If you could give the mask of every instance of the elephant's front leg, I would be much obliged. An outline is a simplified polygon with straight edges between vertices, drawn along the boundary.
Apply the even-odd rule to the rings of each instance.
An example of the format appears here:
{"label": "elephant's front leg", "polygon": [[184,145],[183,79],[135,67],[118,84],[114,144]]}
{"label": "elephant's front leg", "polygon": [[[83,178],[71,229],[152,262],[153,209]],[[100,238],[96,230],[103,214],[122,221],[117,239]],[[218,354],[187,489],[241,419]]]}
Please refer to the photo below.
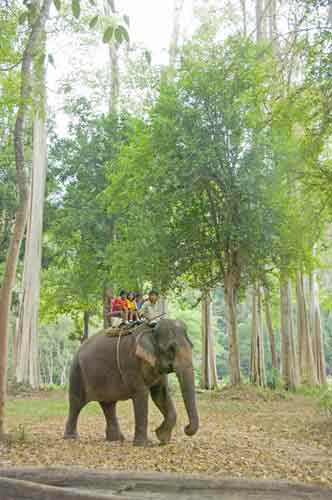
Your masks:
{"label": "elephant's front leg", "polygon": [[105,416],[106,422],[106,441],[124,441],[124,437],[120,430],[120,429],[116,414],[116,402],[99,402]]}
{"label": "elephant's front leg", "polygon": [[148,390],[144,390],[146,391],[141,391],[135,394],[133,398],[134,413],[135,419],[135,427],[134,446],[144,446],[148,445],[147,426],[148,428],[148,404],[149,394]]}
{"label": "elephant's front leg", "polygon": [[176,411],[172,399],[171,399],[168,387],[167,377],[165,376],[161,383],[151,388],[151,395],[154,402],[164,417],[164,420],[160,426],[155,431],[157,436],[159,440],[162,444],[168,444],[171,438],[172,431],[176,423]]}

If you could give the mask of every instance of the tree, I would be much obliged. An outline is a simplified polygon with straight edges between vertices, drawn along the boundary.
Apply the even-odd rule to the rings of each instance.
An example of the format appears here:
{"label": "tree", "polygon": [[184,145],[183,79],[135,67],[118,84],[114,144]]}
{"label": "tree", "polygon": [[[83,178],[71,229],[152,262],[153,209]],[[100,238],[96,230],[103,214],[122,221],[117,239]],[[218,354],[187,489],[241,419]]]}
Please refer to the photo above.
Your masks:
{"label": "tree", "polygon": [[[14,137],[15,137],[15,156],[17,185],[19,198],[10,246],[8,251],[5,269],[0,291],[0,412],[0,439],[4,434],[4,411],[6,388],[6,377],[7,359],[8,327],[12,296],[12,292],[15,280],[16,270],[19,252],[24,233],[28,210],[29,192],[29,178],[26,171],[25,160],[25,149],[24,145],[25,135],[25,125],[31,93],[32,66],[34,57],[43,31],[49,15],[50,6],[52,0],[44,0],[40,9],[32,23],[27,39],[23,54],[21,70],[21,78],[20,99],[16,117]],[[32,12],[33,4],[30,4],[30,11]]]}
{"label": "tree", "polygon": [[296,280],[296,290],[298,313],[297,325],[298,329],[298,340],[299,364],[301,379],[303,383],[311,387],[316,386],[318,382],[316,369],[314,359],[313,345],[310,328],[309,317],[309,313],[305,293],[304,278],[303,273],[298,272]]}
{"label": "tree", "polygon": [[264,387],[266,384],[265,363],[264,350],[263,325],[262,316],[262,294],[261,287],[258,286],[252,290],[252,324],[251,347],[250,379],[252,383]]}
{"label": "tree", "polygon": [[[252,43],[231,39],[224,45],[209,41],[196,40],[184,48],[178,80],[162,83],[160,97],[151,112],[149,121],[121,151],[115,176],[110,170],[111,187],[106,192],[111,211],[120,203],[127,207],[124,192],[131,192],[131,202],[139,208],[139,216],[133,215],[119,234],[118,248],[122,248],[126,240],[126,254],[130,260],[142,251],[142,238],[135,239],[136,231],[140,234],[156,234],[155,246],[148,237],[143,259],[151,261],[149,265],[169,269],[166,279],[168,286],[183,275],[196,287],[210,287],[221,281],[224,285],[228,316],[229,360],[231,382],[235,385],[241,381],[237,333],[237,301],[240,288],[246,285],[252,267],[263,261],[271,251],[270,239],[274,217],[265,197],[264,183],[270,172],[265,161],[264,122],[265,118],[261,102],[267,97],[268,80],[272,86],[271,61],[260,57]],[[142,212],[150,214],[148,222],[154,221],[154,228],[141,217]],[[240,62],[243,56],[247,62],[243,70]],[[135,244],[134,254],[131,249],[133,240]]]}
{"label": "tree", "polygon": [[216,363],[212,325],[212,301],[209,293],[203,293],[201,301],[202,327],[202,370],[201,368],[202,377],[201,384],[204,389],[212,390],[217,388],[218,384],[218,379]]}
{"label": "tree", "polygon": [[182,10],[183,10],[184,0],[173,0],[173,23],[170,43],[169,50],[169,63],[170,67],[174,67],[175,61],[179,46],[180,28],[180,21]]}
{"label": "tree", "polygon": [[33,136],[33,147],[30,198],[24,261],[23,286],[22,299],[20,306],[18,329],[16,336],[17,350],[17,356],[15,370],[15,375],[17,382],[26,384],[38,389],[40,379],[38,353],[38,322],[40,291],[40,277],[42,257],[42,239],[43,217],[47,160],[46,103],[46,82],[45,53],[46,33],[42,32],[40,38],[39,56],[35,58],[33,67],[34,101]]}

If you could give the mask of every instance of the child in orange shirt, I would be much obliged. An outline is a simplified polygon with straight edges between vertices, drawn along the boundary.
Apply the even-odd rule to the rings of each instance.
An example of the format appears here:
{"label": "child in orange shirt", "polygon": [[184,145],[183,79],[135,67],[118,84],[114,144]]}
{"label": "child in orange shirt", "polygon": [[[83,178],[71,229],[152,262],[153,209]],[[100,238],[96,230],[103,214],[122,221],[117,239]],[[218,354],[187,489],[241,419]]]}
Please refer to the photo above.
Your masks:
{"label": "child in orange shirt", "polygon": [[127,300],[128,316],[128,320],[131,321],[137,321],[138,319],[138,311],[136,302],[135,298],[135,294],[133,292],[129,292],[127,295]]}

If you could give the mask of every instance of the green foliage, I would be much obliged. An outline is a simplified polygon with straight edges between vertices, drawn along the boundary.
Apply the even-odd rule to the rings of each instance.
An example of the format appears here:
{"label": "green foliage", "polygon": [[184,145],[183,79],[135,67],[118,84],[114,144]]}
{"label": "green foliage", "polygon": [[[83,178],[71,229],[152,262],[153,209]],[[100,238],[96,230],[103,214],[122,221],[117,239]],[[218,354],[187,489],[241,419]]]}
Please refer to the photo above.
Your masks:
{"label": "green foliage", "polygon": [[319,406],[325,410],[329,415],[332,415],[332,391],[331,387],[325,389],[319,400]]}

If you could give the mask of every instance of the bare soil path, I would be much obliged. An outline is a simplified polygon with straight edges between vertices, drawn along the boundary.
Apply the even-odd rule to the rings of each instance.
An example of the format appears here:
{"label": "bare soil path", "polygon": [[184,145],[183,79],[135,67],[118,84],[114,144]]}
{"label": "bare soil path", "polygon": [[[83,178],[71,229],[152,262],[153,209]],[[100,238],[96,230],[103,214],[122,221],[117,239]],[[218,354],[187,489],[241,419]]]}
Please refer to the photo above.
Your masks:
{"label": "bare soil path", "polygon": [[7,445],[0,445],[0,467],[27,466],[77,466],[100,471],[116,471],[196,473],[215,478],[229,477],[252,479],[287,480],[332,487],[332,420],[318,408],[316,398],[278,394],[268,392],[260,393],[246,387],[237,391],[225,390],[220,393],[198,394],[199,410],[201,421],[200,432],[193,438],[188,438],[182,432],[187,419],[181,399],[176,397],[178,421],[171,444],[165,447],[159,446],[152,430],[158,426],[161,418],[154,406],[150,404],[150,424],[152,448],[136,448],[132,446],[133,424],[133,412],[129,402],[119,404],[120,423],[127,440],[122,444],[107,443],[104,439],[104,420],[98,405],[90,404],[81,414],[79,427],[80,441],[64,441],[62,437],[67,407],[64,393],[59,391],[21,397],[11,398],[8,407],[8,426],[13,435]]}

